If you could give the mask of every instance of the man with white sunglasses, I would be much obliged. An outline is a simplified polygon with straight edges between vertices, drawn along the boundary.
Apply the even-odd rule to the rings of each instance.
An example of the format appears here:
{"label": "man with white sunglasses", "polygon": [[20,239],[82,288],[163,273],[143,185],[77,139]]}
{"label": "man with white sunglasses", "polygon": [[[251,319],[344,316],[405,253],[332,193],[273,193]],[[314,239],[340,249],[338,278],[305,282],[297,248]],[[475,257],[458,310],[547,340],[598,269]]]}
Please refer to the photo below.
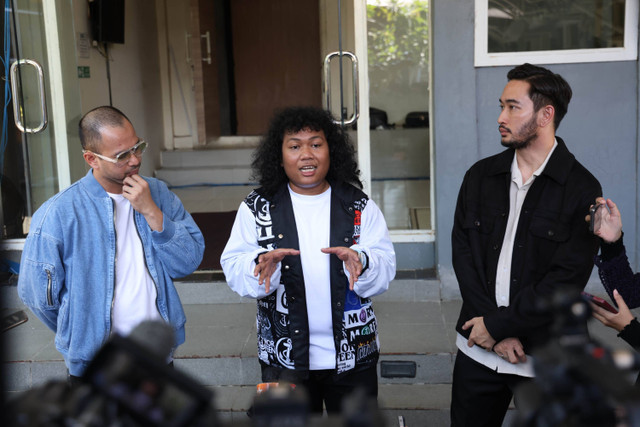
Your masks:
{"label": "man with white sunglasses", "polygon": [[204,250],[204,239],[199,229],[176,195],[159,180],[139,175],[142,157],[148,143],[138,137],[129,119],[115,107],[103,106],[90,111],[79,122],[79,132],[84,159],[91,168],[86,176],[44,203],[34,214],[24,248],[20,268],[18,291],[22,300],[56,335],[54,344],[65,360],[71,384],[75,383],[102,344],[114,333],[126,336],[143,320],[164,320],[174,328],[176,339],[175,348],[185,341],[185,313],[172,280],[192,273],[200,264]]}

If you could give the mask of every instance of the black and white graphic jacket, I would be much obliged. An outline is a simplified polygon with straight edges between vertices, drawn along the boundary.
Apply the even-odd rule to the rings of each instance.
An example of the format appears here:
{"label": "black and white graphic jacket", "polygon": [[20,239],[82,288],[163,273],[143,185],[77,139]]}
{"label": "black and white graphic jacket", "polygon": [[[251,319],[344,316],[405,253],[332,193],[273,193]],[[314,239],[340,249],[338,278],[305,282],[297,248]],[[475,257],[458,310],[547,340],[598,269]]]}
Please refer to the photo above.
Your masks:
{"label": "black and white graphic jacket", "polygon": [[[265,286],[258,286],[258,278],[254,277],[255,259],[260,253],[278,248],[299,248],[295,219],[288,187],[284,185],[271,200],[266,199],[258,189],[250,193],[239,208],[230,237],[221,257],[221,263],[228,285],[240,295],[257,299],[258,356],[262,362],[272,367],[305,371],[309,370],[309,331],[304,282],[300,256],[286,256],[271,278],[270,294],[265,294]],[[330,246],[344,246],[365,252],[368,257],[368,266],[351,291],[343,263],[333,254],[330,259],[331,303],[334,341],[336,352],[336,370],[338,374],[377,363],[380,348],[377,330],[377,323],[370,298],[384,292],[395,275],[395,254],[383,215],[377,206],[363,192],[350,184],[331,184]]]}

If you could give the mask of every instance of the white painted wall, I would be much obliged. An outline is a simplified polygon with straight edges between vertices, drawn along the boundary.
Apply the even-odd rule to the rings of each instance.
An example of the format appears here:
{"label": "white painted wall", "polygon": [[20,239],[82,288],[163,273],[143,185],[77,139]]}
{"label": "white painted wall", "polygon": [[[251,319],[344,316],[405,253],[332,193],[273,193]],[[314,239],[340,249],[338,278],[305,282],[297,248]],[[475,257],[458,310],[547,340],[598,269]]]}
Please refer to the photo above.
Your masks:
{"label": "white painted wall", "polygon": [[[164,138],[162,111],[156,17],[156,2],[152,0],[125,1],[125,44],[109,44],[112,105],[125,113],[132,122],[138,135],[148,141],[150,145],[143,159],[142,174],[151,176],[156,168],[160,167],[160,153],[163,148]],[[78,66],[89,66],[91,78],[79,78],[81,110],[83,114],[93,108],[103,105],[109,105],[109,96],[106,61],[96,48],[90,47],[88,58],[80,56],[83,51],[76,46],[77,62]],[[86,0],[73,0],[76,41],[81,33],[90,35],[88,12],[88,4]]]}

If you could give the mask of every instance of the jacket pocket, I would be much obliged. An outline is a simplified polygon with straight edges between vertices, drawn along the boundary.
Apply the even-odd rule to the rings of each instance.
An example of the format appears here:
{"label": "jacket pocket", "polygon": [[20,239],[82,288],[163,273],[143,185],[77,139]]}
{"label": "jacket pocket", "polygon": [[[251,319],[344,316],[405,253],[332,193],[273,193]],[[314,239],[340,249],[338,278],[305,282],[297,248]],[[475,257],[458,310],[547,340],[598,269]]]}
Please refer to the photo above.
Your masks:
{"label": "jacket pocket", "polygon": [[496,215],[479,214],[476,212],[468,212],[464,219],[463,226],[465,230],[470,231],[475,231],[482,234],[488,234],[492,232],[494,228],[496,220]]}
{"label": "jacket pocket", "polygon": [[57,283],[56,276],[55,266],[51,264],[36,262],[29,260],[22,260],[24,265],[23,269],[25,277],[24,281],[27,285],[22,296],[26,303],[44,309],[54,309],[58,307],[58,300],[59,284]]}
{"label": "jacket pocket", "polygon": [[551,219],[546,217],[534,216],[531,221],[530,230],[531,234],[539,238],[559,243],[567,241],[570,236],[570,229],[568,225],[557,219]]}

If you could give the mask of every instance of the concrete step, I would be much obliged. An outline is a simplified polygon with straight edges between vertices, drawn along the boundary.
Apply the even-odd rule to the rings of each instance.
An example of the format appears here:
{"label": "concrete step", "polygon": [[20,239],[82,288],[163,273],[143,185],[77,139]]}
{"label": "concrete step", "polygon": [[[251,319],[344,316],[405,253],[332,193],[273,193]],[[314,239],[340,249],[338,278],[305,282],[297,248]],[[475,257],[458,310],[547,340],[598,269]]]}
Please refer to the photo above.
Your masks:
{"label": "concrete step", "polygon": [[[176,365],[195,377],[203,384],[209,386],[231,385],[254,386],[260,378],[256,355],[255,300],[240,297],[229,289],[225,282],[177,282],[177,286],[187,314],[187,341],[176,351]],[[457,314],[458,302],[439,302],[438,280],[394,280],[388,292],[374,299],[374,307],[379,318],[383,360],[408,360],[416,363],[416,378],[395,380],[381,378],[381,383],[409,383],[417,381],[421,383],[445,383],[450,381],[454,345],[451,325]],[[13,286],[0,288],[1,295],[6,310],[25,309],[29,317],[28,322],[4,333],[7,345],[4,358],[9,380],[7,386],[9,391],[22,391],[52,377],[64,377],[67,373],[53,342],[54,335],[30,312],[23,306]]]}
{"label": "concrete step", "polygon": [[[221,272],[204,272],[194,274],[180,281],[174,282],[184,304],[237,303],[249,303],[255,305],[255,300],[248,298],[244,298],[232,291],[224,280],[219,279]],[[392,280],[388,290],[384,293],[375,297],[374,301],[417,302],[441,302],[441,284],[439,280],[430,278],[419,278],[411,277]]]}
{"label": "concrete step", "polygon": [[[374,299],[374,308],[379,320],[379,332],[382,348],[380,363],[399,361],[416,363],[416,375],[412,378],[385,378],[380,375],[380,403],[387,425],[396,426],[398,414],[405,416],[407,425],[445,426],[449,424],[449,406],[453,364],[456,352],[454,327],[461,304],[460,300],[442,300],[439,280],[402,279],[393,281],[388,292]],[[187,314],[187,340],[175,353],[175,366],[199,383],[215,391],[215,403],[223,420],[246,422],[246,412],[255,394],[255,385],[260,382],[259,366],[256,355],[255,301],[239,297],[222,281],[205,282],[193,280],[176,283]],[[54,345],[54,336],[17,298],[15,286],[1,286],[0,295],[4,311],[26,309],[30,321],[3,333],[5,349],[3,360],[5,394],[11,397],[50,380],[65,380],[66,368]],[[615,333],[593,320],[589,326],[594,337],[610,349],[623,348],[627,345],[616,337]]]}
{"label": "concrete step", "polygon": [[251,168],[240,166],[215,166],[211,167],[170,168],[162,168],[155,171],[155,177],[164,181],[171,187],[175,187],[195,185],[246,185],[252,183],[251,176]]}
{"label": "concrete step", "polygon": [[[385,419],[385,426],[398,426],[398,416],[402,414],[408,426],[449,426],[449,397],[451,393],[451,386],[447,384],[418,384],[414,385],[392,384],[381,384],[379,388],[379,397],[378,401],[381,412]],[[246,413],[256,394],[255,386],[223,386],[219,387],[209,387],[214,393],[214,400],[220,416],[221,420],[234,423],[243,422],[248,419]]]}
{"label": "concrete step", "polygon": [[251,158],[254,148],[229,148],[225,149],[212,149],[161,151],[161,163],[163,168],[197,168],[214,167],[249,166],[251,163]]}
{"label": "concrete step", "polygon": [[253,152],[253,148],[219,148],[215,149],[185,150],[164,151],[161,154],[161,168],[155,171],[155,176],[173,187],[196,185],[234,185],[251,183],[251,157]]}

